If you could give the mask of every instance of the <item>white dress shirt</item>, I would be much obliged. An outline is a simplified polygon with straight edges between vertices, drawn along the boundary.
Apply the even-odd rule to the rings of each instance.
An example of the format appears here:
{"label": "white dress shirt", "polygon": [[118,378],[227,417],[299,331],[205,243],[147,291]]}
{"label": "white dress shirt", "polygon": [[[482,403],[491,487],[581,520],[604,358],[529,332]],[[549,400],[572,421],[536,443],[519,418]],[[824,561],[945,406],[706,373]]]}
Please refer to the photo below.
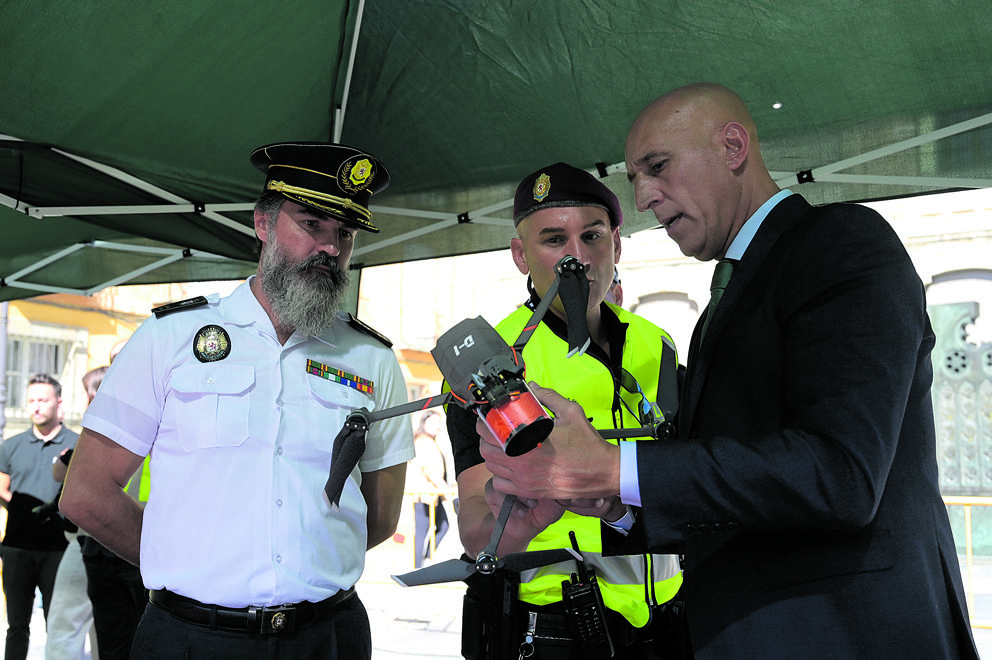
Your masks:
{"label": "white dress shirt", "polygon": [[[353,585],[362,574],[366,549],[366,504],[359,490],[361,474],[408,461],[414,455],[410,420],[404,415],[373,424],[367,435],[367,449],[345,486],[339,510],[331,510],[323,491],[331,460],[332,443],[349,413],[357,408],[383,409],[407,402],[405,382],[392,350],[341,320],[317,338],[295,334],[281,346],[271,322],[245,282],[227,298],[212,296],[208,305],[148,320],[141,326],[115,360],[81,424],[108,437],[137,455],[151,454],[151,489],[144,515],[140,555],[143,580],[148,589],[166,589],[208,603],[233,607],[319,601]],[[197,332],[210,324],[224,328],[230,337],[230,354],[224,359],[204,363],[193,354]],[[307,372],[307,359],[373,382],[372,394]]]}

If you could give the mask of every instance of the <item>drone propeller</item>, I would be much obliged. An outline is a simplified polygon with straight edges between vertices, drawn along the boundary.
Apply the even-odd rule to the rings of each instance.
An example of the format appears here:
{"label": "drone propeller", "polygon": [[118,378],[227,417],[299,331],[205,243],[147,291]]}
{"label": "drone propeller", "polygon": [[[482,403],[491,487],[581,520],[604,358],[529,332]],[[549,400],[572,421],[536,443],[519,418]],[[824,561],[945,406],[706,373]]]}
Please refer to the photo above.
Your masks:
{"label": "drone propeller", "polygon": [[476,573],[488,574],[499,568],[505,568],[514,572],[520,572],[526,570],[573,559],[582,560],[581,556],[570,548],[512,553],[496,561],[481,560],[474,563],[467,559],[450,559],[431,566],[400,575],[391,576],[399,585],[407,587],[458,581],[464,581]]}
{"label": "drone propeller", "polygon": [[464,580],[476,572],[476,565],[466,559],[450,559],[439,563],[401,575],[391,575],[392,579],[401,586],[405,587],[418,586]]}
{"label": "drone propeller", "polygon": [[522,571],[572,559],[583,562],[582,556],[571,548],[512,553],[500,559],[496,558],[495,553],[511,511],[517,499],[514,495],[507,495],[504,499],[488,545],[479,554],[475,562],[465,559],[454,559],[398,576],[391,576],[400,586],[413,586],[465,580],[476,573],[488,575],[502,568],[518,573]]}

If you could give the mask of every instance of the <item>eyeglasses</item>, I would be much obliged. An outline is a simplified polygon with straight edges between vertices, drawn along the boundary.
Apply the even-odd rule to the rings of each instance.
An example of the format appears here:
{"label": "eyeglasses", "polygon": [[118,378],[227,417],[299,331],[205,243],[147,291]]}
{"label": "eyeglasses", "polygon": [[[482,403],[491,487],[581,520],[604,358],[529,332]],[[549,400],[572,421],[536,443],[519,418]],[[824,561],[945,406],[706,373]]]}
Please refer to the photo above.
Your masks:
{"label": "eyeglasses", "polygon": [[640,423],[644,427],[650,427],[662,421],[664,417],[657,403],[649,400],[644,393],[641,387],[634,376],[628,371],[621,367],[620,372],[620,384],[623,389],[632,394],[636,394],[640,396],[640,400],[636,415]]}

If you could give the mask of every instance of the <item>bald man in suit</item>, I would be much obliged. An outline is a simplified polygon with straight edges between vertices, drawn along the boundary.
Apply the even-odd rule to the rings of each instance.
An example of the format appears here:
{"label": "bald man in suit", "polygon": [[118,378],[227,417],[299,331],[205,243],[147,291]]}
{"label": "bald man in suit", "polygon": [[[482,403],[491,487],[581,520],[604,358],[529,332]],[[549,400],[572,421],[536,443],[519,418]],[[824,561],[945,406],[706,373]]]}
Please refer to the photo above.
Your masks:
{"label": "bald man in suit", "polygon": [[484,437],[482,449],[497,490],[529,498],[572,499],[571,507],[600,511],[607,546],[617,552],[684,552],[684,594],[689,637],[696,658],[976,658],[953,537],[939,490],[931,396],[933,334],[927,314],[923,286],[904,247],[890,226],[873,210],[849,203],[813,207],[799,195],[778,188],[763,163],[753,119],[737,94],[717,84],[694,84],[671,92],[649,104],[632,124],[626,143],[626,165],[639,210],[651,211],[686,256],[732,262],[732,275],[718,303],[703,312],[690,343],[675,442],[613,447],[596,437],[579,406],[544,388],[535,392],[556,414],[556,427],[548,442],[521,458],[508,458]]}

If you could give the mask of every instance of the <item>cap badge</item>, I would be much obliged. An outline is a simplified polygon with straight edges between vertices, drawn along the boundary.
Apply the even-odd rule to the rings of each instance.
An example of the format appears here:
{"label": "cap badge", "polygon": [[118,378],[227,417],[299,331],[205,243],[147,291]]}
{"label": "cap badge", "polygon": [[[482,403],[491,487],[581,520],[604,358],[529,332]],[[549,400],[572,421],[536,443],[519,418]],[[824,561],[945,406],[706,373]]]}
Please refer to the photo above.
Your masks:
{"label": "cap badge", "polygon": [[201,362],[207,363],[222,360],[229,356],[231,349],[231,342],[228,333],[221,327],[217,325],[206,325],[198,331],[193,342],[193,354]]}
{"label": "cap badge", "polygon": [[358,155],[345,160],[340,167],[338,173],[338,179],[342,189],[350,193],[353,193],[364,190],[370,185],[374,176],[374,167],[370,160],[363,155]]}
{"label": "cap badge", "polygon": [[536,180],[533,189],[533,197],[538,202],[542,202],[547,197],[550,192],[551,183],[548,175],[542,173]]}
{"label": "cap badge", "polygon": [[306,370],[309,374],[338,383],[365,393],[371,396],[374,392],[374,381],[348,373],[334,367],[322,364],[312,359],[307,359]]}

